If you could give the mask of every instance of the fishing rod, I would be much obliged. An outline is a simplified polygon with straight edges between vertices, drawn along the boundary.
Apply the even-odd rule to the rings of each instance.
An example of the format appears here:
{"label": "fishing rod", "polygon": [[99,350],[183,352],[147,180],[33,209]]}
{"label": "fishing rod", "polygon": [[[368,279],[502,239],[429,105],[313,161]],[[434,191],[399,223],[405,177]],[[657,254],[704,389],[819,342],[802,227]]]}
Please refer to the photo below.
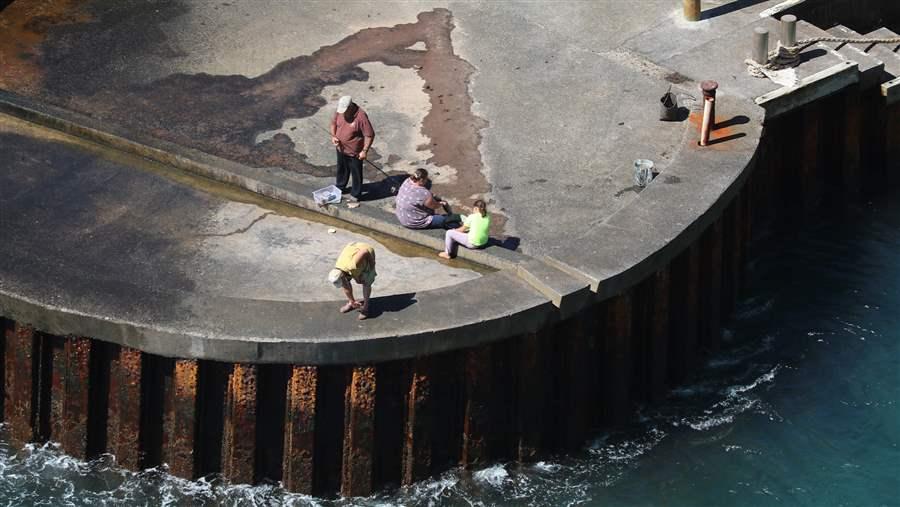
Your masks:
{"label": "fishing rod", "polygon": [[[366,162],[381,173],[385,177],[385,181],[392,182],[391,176],[386,173],[381,167],[377,165],[366,157],[365,162]],[[331,137],[333,137],[332,133],[317,123],[313,123],[313,125],[329,135]],[[392,183],[390,190],[391,194],[396,193],[397,189]],[[338,150],[337,145],[334,149]]]}

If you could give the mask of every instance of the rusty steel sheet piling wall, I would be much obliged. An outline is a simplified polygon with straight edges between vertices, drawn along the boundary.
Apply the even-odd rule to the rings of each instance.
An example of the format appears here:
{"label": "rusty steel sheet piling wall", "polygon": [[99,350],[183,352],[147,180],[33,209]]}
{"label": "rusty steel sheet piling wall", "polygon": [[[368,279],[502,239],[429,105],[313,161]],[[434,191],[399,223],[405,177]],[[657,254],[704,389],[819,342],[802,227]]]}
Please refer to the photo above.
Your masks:
{"label": "rusty steel sheet piling wall", "polygon": [[129,470],[166,463],[172,474],[189,480],[217,472],[234,482],[281,481],[288,490],[314,495],[366,495],[380,488],[411,484],[454,466],[479,467],[498,460],[535,461],[549,452],[580,447],[595,429],[630,423],[636,404],[658,401],[671,387],[688,380],[706,356],[720,348],[723,328],[745,283],[744,263],[752,256],[751,245],[814,216],[817,209],[874,190],[871,180],[896,184],[900,170],[900,105],[883,108],[875,97],[852,87],[767,122],[758,152],[745,170],[750,174],[693,243],[657,266],[643,280],[604,300],[596,300],[564,321],[554,322],[537,331],[470,348],[380,363],[332,365],[231,363],[187,358],[166,358],[87,337],[48,335],[26,323],[2,319],[2,414],[14,444],[57,440],[65,453],[88,459],[108,451]]}

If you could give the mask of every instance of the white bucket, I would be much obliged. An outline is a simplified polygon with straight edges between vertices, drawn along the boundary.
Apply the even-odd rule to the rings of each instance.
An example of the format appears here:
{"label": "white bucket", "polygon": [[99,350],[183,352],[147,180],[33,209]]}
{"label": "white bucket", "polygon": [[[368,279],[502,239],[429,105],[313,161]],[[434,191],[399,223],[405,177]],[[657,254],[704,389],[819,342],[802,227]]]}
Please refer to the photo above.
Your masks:
{"label": "white bucket", "polygon": [[317,205],[322,205],[338,203],[341,201],[341,192],[339,188],[334,185],[329,186],[318,190],[313,191],[313,197]]}

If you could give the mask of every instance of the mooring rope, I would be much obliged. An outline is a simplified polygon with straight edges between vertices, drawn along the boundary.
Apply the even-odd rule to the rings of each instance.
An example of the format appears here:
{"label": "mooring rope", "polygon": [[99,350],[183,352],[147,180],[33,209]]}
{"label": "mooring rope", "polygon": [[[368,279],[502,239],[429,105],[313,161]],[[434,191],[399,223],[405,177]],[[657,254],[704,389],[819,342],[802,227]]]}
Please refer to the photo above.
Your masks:
{"label": "mooring rope", "polygon": [[817,37],[799,40],[794,46],[783,46],[779,41],[775,50],[769,52],[767,63],[761,64],[750,59],[746,60],[748,74],[758,78],[769,78],[775,80],[770,73],[776,71],[797,66],[800,62],[800,53],[812,44],[823,42],[833,42],[845,44],[900,44],[900,37],[880,38],[854,38],[825,36],[827,37]]}

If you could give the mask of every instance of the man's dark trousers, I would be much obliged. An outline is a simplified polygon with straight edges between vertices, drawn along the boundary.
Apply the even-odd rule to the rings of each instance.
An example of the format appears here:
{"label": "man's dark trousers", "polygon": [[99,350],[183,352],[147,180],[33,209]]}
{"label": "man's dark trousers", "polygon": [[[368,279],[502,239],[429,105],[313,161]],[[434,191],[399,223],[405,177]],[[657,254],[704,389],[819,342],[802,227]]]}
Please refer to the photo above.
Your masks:
{"label": "man's dark trousers", "polygon": [[362,167],[363,161],[354,156],[347,155],[337,150],[337,162],[336,185],[343,193],[348,183],[348,178],[352,181],[350,194],[355,198],[359,198],[362,193]]}

